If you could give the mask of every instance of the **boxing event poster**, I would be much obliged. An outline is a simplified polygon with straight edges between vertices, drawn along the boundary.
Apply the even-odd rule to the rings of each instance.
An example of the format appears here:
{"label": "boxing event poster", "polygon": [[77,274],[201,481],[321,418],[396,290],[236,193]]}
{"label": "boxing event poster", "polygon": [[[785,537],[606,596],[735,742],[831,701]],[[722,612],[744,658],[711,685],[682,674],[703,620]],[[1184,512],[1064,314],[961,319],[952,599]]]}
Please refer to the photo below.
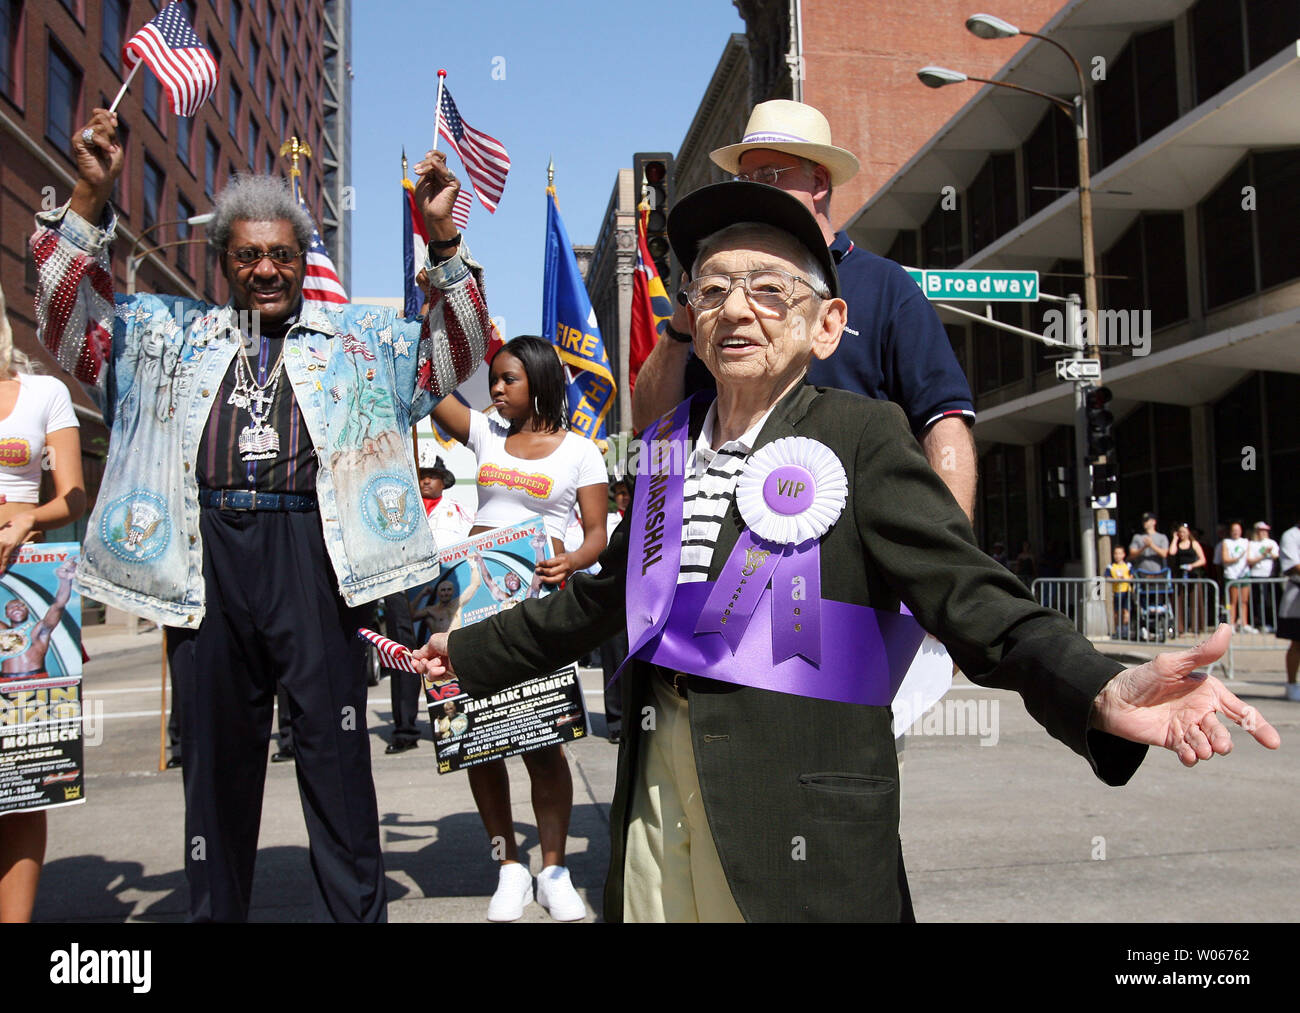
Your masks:
{"label": "boxing event poster", "polygon": [[10,568],[0,578],[0,760],[0,812],[40,810],[84,802],[81,682],[81,602],[72,585],[80,552],[79,543],[26,544],[19,549]]}
{"label": "boxing event poster", "polygon": [[[482,700],[465,696],[456,680],[423,681],[433,731],[438,773],[443,774],[584,737],[588,729],[586,708],[576,664],[527,681]],[[501,612],[549,591],[533,571],[538,562],[551,556],[550,542],[541,517],[483,533],[440,551],[441,571],[435,580],[408,593],[418,642],[424,643],[432,633],[453,631]]]}

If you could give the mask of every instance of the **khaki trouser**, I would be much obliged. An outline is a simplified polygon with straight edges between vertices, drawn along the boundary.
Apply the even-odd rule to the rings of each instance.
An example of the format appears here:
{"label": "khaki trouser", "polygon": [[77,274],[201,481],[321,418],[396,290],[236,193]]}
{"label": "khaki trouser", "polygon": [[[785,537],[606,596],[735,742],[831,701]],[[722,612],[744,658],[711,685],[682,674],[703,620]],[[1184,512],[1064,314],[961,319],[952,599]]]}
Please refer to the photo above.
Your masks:
{"label": "khaki trouser", "polygon": [[739,922],[744,920],[732,896],[709,829],[700,790],[691,740],[688,703],[658,678],[651,679],[655,706],[655,730],[642,732],[638,767],[640,772],[633,794],[624,871],[624,920],[628,922]]}

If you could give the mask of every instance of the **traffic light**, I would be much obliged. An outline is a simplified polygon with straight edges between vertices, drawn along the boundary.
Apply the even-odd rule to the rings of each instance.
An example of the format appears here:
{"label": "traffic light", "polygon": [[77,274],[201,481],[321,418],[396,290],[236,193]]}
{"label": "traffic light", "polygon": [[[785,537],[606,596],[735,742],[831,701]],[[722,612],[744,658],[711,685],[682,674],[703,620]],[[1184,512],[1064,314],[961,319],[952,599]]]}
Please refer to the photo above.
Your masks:
{"label": "traffic light", "polygon": [[673,156],[669,153],[650,153],[640,152],[633,155],[633,174],[639,205],[643,196],[651,209],[647,219],[647,246],[667,292],[674,293],[677,287],[676,267],[667,234],[667,215],[672,202]]}
{"label": "traffic light", "polygon": [[1085,395],[1085,414],[1086,418],[1088,458],[1095,459],[1106,456],[1114,451],[1115,443],[1112,429],[1114,421],[1113,414],[1105,407],[1112,399],[1112,393],[1109,388],[1101,386],[1087,388]]}
{"label": "traffic light", "polygon": [[1117,495],[1118,479],[1115,465],[1111,463],[1101,464],[1093,463],[1090,468],[1091,476],[1091,494],[1094,506],[1098,503],[1106,504],[1101,509],[1108,509],[1113,507]]}

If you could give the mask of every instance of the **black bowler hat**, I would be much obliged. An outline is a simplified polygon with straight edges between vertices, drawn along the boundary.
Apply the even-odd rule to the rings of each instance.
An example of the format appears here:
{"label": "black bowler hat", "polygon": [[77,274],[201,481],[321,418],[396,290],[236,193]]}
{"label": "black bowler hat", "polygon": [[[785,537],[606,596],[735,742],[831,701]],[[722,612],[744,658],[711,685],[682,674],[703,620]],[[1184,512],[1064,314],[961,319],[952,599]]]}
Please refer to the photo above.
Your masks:
{"label": "black bowler hat", "polygon": [[836,266],[819,224],[809,209],[797,198],[772,185],[743,181],[730,181],[711,185],[695,190],[680,200],[668,216],[668,234],[674,252],[685,270],[690,270],[701,242],[714,233],[733,224],[751,223],[776,227],[790,234],[811,253],[820,267],[832,297],[839,297],[840,290]]}

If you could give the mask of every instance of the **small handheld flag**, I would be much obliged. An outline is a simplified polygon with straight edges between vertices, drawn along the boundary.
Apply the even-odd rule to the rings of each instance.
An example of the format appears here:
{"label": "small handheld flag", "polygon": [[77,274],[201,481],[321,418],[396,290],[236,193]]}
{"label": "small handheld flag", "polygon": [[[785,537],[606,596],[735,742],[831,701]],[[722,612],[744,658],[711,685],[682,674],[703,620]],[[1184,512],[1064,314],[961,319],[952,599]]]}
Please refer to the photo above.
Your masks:
{"label": "small handheld flag", "polygon": [[437,132],[446,138],[461,161],[480,201],[490,213],[494,213],[502,196],[511,162],[504,146],[494,138],[469,126],[462,118],[448,89],[441,85],[437,124]]}
{"label": "small handheld flag", "polygon": [[124,68],[129,74],[113,104],[113,109],[142,61],[149,66],[169,95],[174,113],[179,116],[193,117],[215,90],[219,79],[219,69],[214,58],[203,45],[183,15],[180,4],[174,2],[167,6],[137,32],[128,39],[123,48]]}
{"label": "small handheld flag", "polygon": [[381,658],[381,664],[385,667],[416,674],[420,674],[411,658],[411,649],[395,642],[371,629],[360,627],[357,634],[374,646]]}

